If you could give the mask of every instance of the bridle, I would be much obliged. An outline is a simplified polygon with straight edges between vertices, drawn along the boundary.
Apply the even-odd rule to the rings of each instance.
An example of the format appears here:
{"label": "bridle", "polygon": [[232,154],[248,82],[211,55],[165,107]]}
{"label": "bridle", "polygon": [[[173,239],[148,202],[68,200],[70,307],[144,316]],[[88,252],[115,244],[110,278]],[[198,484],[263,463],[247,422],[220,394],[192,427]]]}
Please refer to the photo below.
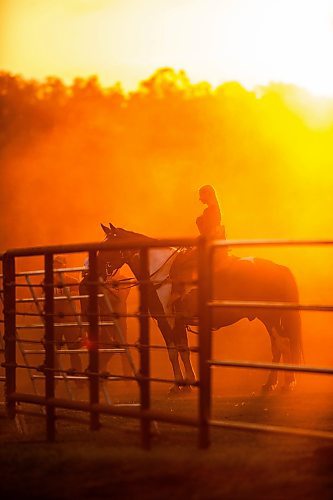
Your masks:
{"label": "bridle", "polygon": [[[105,268],[106,278],[108,278],[112,279],[123,265],[129,261],[129,260],[126,255],[126,251],[121,249],[120,251],[119,249],[120,259],[120,264],[111,271],[108,272],[108,267],[111,267],[110,262],[111,261],[106,261]],[[123,278],[116,281],[121,282],[132,282],[127,286],[121,288],[124,289],[131,288],[139,285],[138,281],[133,279],[134,278]]]}
{"label": "bridle", "polygon": [[106,277],[114,277],[115,275],[118,271],[126,262],[125,252],[123,250],[119,250],[120,256],[120,264],[116,267],[111,270],[113,271],[109,271],[110,266],[111,268],[111,263],[110,261],[106,261],[105,264],[105,271]]}
{"label": "bridle", "polygon": [[[120,256],[120,261],[121,261],[120,265],[112,270],[113,271],[108,272],[108,266],[111,267],[108,261],[106,261],[106,265],[105,269],[106,273],[106,276],[112,279],[116,274],[121,267],[126,263],[130,265],[130,259],[139,255],[139,251],[137,250],[128,251],[128,250],[124,251],[123,249],[119,250]],[[162,264],[151,274],[150,273],[149,279],[150,279],[157,275],[159,272],[170,260],[173,257],[182,249],[177,247]],[[123,278],[117,281],[120,282],[127,282],[131,283],[127,286],[121,288],[125,289],[132,288],[139,285],[139,281],[135,280],[132,278]],[[156,285],[158,288],[167,282],[170,278],[168,275],[166,278]],[[126,253],[131,253],[130,257],[126,256]]]}

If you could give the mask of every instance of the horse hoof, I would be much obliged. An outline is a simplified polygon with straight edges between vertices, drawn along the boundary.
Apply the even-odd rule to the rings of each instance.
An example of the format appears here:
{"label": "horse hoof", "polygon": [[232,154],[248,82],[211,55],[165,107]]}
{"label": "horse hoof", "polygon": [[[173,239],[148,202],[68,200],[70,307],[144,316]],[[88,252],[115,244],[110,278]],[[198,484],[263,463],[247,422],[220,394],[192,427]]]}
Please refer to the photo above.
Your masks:
{"label": "horse hoof", "polygon": [[188,386],[184,386],[181,388],[181,392],[185,394],[189,394],[192,393],[192,389],[191,386],[190,386],[186,385]]}
{"label": "horse hoof", "polygon": [[262,387],[262,393],[267,394],[275,391],[277,387],[277,384],[264,384]]}
{"label": "horse hoof", "polygon": [[171,398],[179,396],[182,392],[182,388],[180,386],[176,385],[172,385],[169,390],[168,393],[168,397]]}
{"label": "horse hoof", "polygon": [[296,386],[296,382],[294,381],[283,385],[281,388],[281,392],[284,393],[289,393],[294,391]]}

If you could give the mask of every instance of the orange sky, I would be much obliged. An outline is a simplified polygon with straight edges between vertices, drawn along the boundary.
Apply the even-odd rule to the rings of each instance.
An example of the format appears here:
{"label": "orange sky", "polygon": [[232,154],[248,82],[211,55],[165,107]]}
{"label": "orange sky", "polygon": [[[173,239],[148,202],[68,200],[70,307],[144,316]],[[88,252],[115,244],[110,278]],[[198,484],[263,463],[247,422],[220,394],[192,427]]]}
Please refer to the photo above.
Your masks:
{"label": "orange sky", "polygon": [[103,84],[108,85],[120,80],[126,88],[133,88],[142,79],[159,67],[168,66],[185,69],[193,81],[208,80],[214,85],[229,80],[237,80],[248,87],[273,81],[291,82],[304,87],[317,94],[333,95],[333,72],[331,68],[331,55],[333,51],[333,3],[328,0],[73,0],[1,0],[0,13],[2,21],[1,36],[0,68],[29,77],[42,78],[47,75],[57,75],[68,81],[79,75],[98,74]]}

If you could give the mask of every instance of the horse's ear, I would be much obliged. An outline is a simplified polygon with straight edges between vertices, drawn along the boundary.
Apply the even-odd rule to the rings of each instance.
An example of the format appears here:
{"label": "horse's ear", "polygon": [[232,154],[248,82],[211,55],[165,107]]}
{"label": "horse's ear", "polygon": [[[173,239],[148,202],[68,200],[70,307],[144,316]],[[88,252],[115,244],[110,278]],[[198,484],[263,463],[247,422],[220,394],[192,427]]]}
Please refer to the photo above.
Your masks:
{"label": "horse's ear", "polygon": [[106,235],[109,235],[111,232],[111,230],[106,226],[102,223],[100,224],[102,228]]}

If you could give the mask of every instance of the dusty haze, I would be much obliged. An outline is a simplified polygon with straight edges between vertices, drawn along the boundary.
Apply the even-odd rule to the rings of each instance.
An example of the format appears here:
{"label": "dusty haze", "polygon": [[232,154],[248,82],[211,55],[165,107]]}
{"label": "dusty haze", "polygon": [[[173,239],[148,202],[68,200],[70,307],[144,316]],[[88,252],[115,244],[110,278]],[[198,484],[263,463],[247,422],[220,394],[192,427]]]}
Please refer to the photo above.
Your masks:
{"label": "dusty haze", "polygon": [[[333,101],[312,98],[304,91],[293,86],[275,84],[249,92],[236,82],[226,83],[213,90],[207,83],[192,85],[184,73],[164,67],[146,79],[135,92],[126,95],[119,85],[106,89],[101,88],[96,78],[78,79],[69,87],[55,77],[42,82],[30,81],[5,73],[0,74],[1,151],[0,250],[16,247],[96,241],[104,237],[98,224],[111,222],[117,226],[156,237],[196,236],[195,218],[204,210],[198,199],[198,188],[203,184],[213,184],[218,194],[229,239],[275,238],[332,238],[333,130]],[[333,248],[299,249],[252,249],[234,250],[237,255],[260,255],[289,266],[297,278],[302,302],[332,303]],[[268,336],[257,322],[249,323],[244,321],[216,334],[216,356],[268,360],[270,356]],[[330,314],[303,313],[305,359],[310,364],[333,365],[333,324]],[[217,378],[235,386],[252,386],[244,372],[236,374],[221,370]],[[302,375],[301,385],[318,388],[318,378]],[[81,257],[74,255],[70,263],[81,264]],[[254,382],[261,381],[263,373]],[[319,384],[326,385],[324,377]]]}

